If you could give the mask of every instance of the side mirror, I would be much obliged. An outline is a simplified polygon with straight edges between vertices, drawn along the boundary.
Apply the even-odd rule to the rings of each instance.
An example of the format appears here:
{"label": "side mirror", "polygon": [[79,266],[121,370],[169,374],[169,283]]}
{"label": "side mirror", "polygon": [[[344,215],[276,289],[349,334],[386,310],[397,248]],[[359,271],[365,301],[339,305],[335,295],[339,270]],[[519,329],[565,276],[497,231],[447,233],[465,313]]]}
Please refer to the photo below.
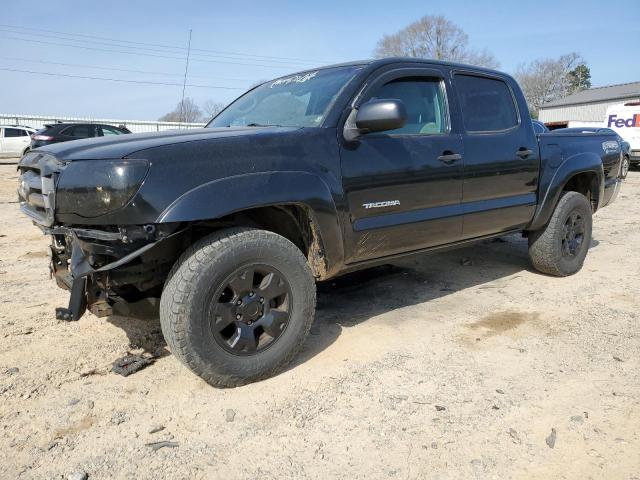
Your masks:
{"label": "side mirror", "polygon": [[407,115],[405,105],[401,100],[393,99],[375,99],[362,104],[357,110],[352,111],[345,125],[344,134],[346,140],[351,141],[356,140],[360,135],[370,133],[397,129],[403,127],[407,120]]}
{"label": "side mirror", "polygon": [[401,100],[391,99],[379,99],[372,100],[360,106],[355,120],[356,126],[362,133],[369,133],[397,129],[403,127],[407,120],[407,115],[405,105]]}

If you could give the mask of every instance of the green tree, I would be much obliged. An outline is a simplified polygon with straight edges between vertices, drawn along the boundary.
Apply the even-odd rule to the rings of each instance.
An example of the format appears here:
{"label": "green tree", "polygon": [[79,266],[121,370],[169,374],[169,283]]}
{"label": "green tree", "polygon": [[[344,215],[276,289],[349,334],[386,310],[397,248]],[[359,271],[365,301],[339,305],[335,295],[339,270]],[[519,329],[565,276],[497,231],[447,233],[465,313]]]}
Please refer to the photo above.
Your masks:
{"label": "green tree", "polygon": [[581,63],[572,70],[567,74],[568,88],[568,94],[575,93],[586,89],[591,88],[591,76],[589,67],[585,63]]}

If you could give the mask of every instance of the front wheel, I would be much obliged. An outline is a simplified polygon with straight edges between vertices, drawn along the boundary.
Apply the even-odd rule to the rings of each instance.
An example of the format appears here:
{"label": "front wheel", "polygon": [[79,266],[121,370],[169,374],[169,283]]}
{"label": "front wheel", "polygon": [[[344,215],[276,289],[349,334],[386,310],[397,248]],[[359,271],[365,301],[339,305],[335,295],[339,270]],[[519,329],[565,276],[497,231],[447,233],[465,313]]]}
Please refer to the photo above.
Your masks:
{"label": "front wheel", "polygon": [[630,168],[630,160],[628,156],[624,154],[622,161],[620,176],[623,180],[626,178]]}
{"label": "front wheel", "polygon": [[529,233],[529,252],[534,268],[541,272],[557,276],[566,276],[574,274],[581,269],[591,243],[592,233],[592,215],[590,202],[585,196],[577,192],[565,192],[564,191],[549,222],[545,228]]}
{"label": "front wheel", "polygon": [[310,329],[315,312],[315,282],[305,256],[296,246],[284,237],[268,231],[249,229],[227,229],[203,238],[188,249],[180,258],[170,273],[161,297],[160,318],[163,334],[173,354],[192,371],[214,386],[231,387],[266,378],[283,368],[301,348]]}

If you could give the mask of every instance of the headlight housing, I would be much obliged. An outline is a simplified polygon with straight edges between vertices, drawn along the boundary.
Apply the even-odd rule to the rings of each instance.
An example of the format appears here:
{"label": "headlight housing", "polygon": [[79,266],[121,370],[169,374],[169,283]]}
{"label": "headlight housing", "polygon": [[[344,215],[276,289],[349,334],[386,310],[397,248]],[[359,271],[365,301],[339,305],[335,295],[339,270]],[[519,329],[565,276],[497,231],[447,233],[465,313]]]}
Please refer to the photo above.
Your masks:
{"label": "headlight housing", "polygon": [[56,190],[56,213],[73,214],[85,217],[97,217],[122,207],[130,200],[140,187],[147,173],[149,165],[146,160],[138,159],[129,159],[125,160],[100,160],[74,161],[66,166],[59,179]]}

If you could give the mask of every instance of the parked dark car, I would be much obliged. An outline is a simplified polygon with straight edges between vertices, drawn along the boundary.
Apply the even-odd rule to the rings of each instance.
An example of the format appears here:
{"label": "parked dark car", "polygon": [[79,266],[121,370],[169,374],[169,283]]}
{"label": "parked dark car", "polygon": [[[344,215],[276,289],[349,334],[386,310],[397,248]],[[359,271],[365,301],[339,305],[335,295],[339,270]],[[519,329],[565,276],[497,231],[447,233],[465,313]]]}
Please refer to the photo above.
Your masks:
{"label": "parked dark car", "polygon": [[604,127],[574,127],[570,128],[563,128],[554,130],[553,133],[569,133],[574,132],[576,133],[611,134],[615,135],[620,147],[622,155],[621,164],[621,178],[626,178],[629,170],[630,169],[631,149],[630,143],[625,140],[616,132],[612,129]]}
{"label": "parked dark car", "polygon": [[251,89],[216,116],[205,128],[96,139],[43,147],[24,156],[20,163],[19,206],[51,239],[51,271],[59,286],[71,290],[69,305],[56,311],[58,319],[79,320],[87,307],[99,317],[110,314],[115,303],[160,297],[160,324],[173,355],[213,386],[234,386],[267,377],[282,369],[302,347],[313,322],[316,297],[315,281],[390,261],[407,254],[433,252],[519,231],[528,237],[530,261],[537,270],[560,277],[580,271],[591,243],[592,213],[614,201],[620,186],[620,148],[614,134],[535,133],[522,92],[513,78],[497,71],[437,61],[395,58],[351,63],[311,70],[265,82]]}
{"label": "parked dark car", "polygon": [[546,133],[550,132],[547,126],[542,122],[534,119],[532,122],[533,127],[536,134]]}
{"label": "parked dark car", "polygon": [[32,149],[55,143],[78,140],[97,137],[122,135],[131,133],[127,128],[123,127],[104,124],[78,123],[56,123],[47,125],[32,135],[31,148]]}

